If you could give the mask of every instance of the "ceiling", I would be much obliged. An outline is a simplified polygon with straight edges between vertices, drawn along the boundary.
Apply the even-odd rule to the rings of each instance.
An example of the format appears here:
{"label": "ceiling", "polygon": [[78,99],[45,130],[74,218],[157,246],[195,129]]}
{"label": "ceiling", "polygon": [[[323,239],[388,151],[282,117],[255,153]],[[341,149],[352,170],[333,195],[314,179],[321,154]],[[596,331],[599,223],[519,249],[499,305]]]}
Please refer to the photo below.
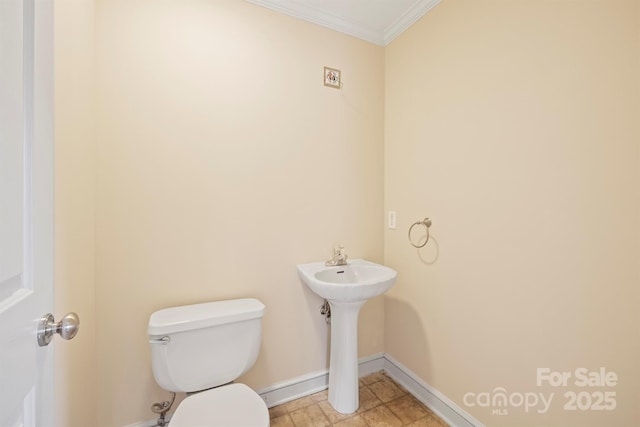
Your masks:
{"label": "ceiling", "polygon": [[246,0],[252,3],[350,35],[384,47],[442,0]]}

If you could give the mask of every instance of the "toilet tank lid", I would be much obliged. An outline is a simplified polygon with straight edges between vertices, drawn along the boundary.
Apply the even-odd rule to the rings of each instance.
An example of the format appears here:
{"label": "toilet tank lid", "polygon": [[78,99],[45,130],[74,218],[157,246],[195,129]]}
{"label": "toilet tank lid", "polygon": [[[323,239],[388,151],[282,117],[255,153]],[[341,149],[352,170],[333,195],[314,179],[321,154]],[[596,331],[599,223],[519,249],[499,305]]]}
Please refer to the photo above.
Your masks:
{"label": "toilet tank lid", "polygon": [[150,317],[148,327],[148,335],[153,336],[162,335],[191,330],[259,318],[263,317],[265,305],[256,299],[249,298],[245,299],[228,300],[173,307],[154,312]]}

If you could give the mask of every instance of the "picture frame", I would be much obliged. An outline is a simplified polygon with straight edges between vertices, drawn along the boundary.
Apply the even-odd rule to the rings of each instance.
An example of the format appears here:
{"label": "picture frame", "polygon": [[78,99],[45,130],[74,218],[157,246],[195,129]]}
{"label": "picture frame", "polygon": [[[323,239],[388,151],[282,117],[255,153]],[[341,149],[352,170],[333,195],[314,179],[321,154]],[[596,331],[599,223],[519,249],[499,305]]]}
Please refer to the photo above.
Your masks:
{"label": "picture frame", "polygon": [[341,72],[340,70],[328,67],[324,67],[324,86],[340,89],[342,85],[341,80]]}

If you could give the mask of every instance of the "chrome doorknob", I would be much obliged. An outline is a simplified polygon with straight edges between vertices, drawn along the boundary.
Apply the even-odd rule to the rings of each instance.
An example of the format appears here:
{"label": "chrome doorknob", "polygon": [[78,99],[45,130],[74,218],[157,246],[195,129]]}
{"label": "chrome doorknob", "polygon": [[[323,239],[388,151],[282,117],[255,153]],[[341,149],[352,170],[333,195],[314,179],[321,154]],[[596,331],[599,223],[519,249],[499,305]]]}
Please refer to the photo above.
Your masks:
{"label": "chrome doorknob", "polygon": [[78,315],[72,312],[64,316],[59,322],[55,323],[55,317],[50,313],[44,315],[40,320],[37,332],[37,338],[39,346],[47,346],[51,341],[54,334],[58,333],[64,340],[69,340],[75,337],[79,329],[80,320]]}

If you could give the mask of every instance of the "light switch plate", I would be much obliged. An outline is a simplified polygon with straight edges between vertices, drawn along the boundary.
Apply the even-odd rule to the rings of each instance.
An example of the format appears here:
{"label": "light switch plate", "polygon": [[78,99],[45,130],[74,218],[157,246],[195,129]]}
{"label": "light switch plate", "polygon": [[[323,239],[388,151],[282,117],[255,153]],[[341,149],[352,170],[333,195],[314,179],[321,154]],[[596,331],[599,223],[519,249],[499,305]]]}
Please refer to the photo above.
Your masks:
{"label": "light switch plate", "polygon": [[324,85],[330,87],[340,89],[342,85],[341,82],[341,71],[339,70],[327,67],[324,67]]}
{"label": "light switch plate", "polygon": [[396,212],[394,211],[389,211],[388,214],[388,228],[391,229],[395,230],[397,227],[397,219]]}

